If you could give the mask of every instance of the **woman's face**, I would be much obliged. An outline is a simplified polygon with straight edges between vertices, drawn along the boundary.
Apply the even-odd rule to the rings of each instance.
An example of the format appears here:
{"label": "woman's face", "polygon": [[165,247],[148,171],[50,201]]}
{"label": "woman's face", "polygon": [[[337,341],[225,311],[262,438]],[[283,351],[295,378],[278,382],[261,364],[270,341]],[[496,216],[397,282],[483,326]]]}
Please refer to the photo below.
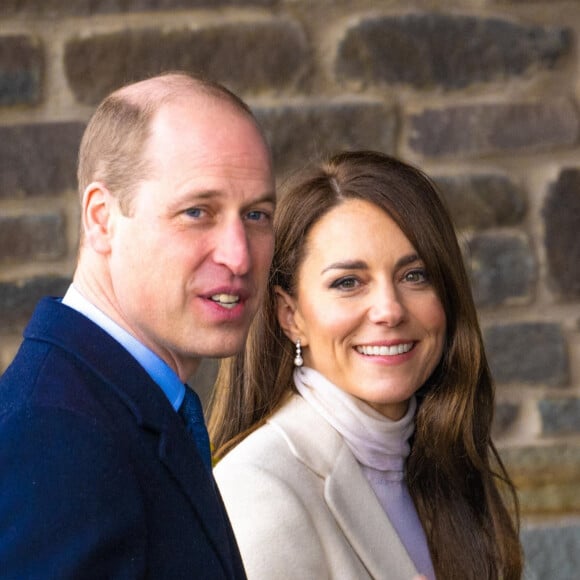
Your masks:
{"label": "woman's face", "polygon": [[381,209],[369,202],[354,199],[345,201],[325,215],[312,229],[307,237],[305,257],[297,274],[297,292],[294,298],[278,288],[278,312],[281,325],[292,340],[301,339],[304,364],[316,370],[344,391],[368,403],[385,416],[397,420],[405,414],[409,398],[424,384],[441,359],[446,331],[446,319],[443,307],[431,283],[422,261],[409,241],[391,218]]}

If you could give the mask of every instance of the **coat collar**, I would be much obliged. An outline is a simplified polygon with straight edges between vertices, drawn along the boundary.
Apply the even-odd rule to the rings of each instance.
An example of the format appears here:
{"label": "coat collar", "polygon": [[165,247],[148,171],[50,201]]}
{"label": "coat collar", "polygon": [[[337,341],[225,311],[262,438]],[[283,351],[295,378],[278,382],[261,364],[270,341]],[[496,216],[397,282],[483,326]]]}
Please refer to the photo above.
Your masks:
{"label": "coat collar", "polygon": [[411,578],[418,574],[415,567],[364,475],[352,453],[339,434],[305,401],[300,396],[296,395],[269,420],[282,434],[295,457],[324,479],[324,498],[337,523],[372,577],[377,578],[385,577],[385,570],[396,570],[402,578]]}
{"label": "coat collar", "polygon": [[230,561],[233,555],[224,553],[224,547],[230,545],[228,537],[228,522],[212,476],[208,474],[196,447],[161,389],[130,354],[107,333],[84,316],[53,298],[44,298],[38,305],[24,333],[26,339],[51,343],[65,350],[87,367],[120,398],[133,415],[137,426],[157,436],[157,456],[176,480],[198,515],[208,537],[226,570],[233,576]]}

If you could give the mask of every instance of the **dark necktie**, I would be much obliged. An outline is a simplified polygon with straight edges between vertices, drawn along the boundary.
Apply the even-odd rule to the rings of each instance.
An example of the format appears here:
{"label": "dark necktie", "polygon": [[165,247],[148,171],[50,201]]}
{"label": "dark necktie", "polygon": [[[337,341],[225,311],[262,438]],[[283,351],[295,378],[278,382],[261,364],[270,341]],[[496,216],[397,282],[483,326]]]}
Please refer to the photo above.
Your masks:
{"label": "dark necktie", "polygon": [[207,429],[205,425],[201,402],[197,394],[190,388],[186,386],[184,399],[178,411],[184,422],[187,430],[193,438],[203,461],[209,471],[212,469],[210,444]]}

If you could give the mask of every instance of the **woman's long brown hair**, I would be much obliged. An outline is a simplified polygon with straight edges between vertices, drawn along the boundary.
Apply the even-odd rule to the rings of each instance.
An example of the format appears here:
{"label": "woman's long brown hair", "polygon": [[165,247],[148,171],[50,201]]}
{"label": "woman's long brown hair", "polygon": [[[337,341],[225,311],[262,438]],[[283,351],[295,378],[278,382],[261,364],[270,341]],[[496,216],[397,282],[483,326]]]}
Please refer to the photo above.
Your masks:
{"label": "woman's long brown hair", "polygon": [[278,285],[293,294],[309,230],[327,212],[347,199],[364,199],[383,209],[397,224],[421,257],[446,313],[447,333],[443,356],[435,371],[419,391],[415,432],[407,465],[407,483],[426,533],[436,576],[444,580],[520,579],[522,572],[522,555],[518,535],[518,505],[515,491],[490,437],[494,406],[494,391],[469,282],[451,219],[432,183],[421,171],[392,157],[371,151],[340,153],[308,173],[299,175],[283,191],[274,222],[276,244],[265,301],[251,327],[245,352],[222,363],[214,392],[209,427],[217,458],[221,457],[265,421],[293,391],[293,345],[285,336],[277,320],[274,286]]}

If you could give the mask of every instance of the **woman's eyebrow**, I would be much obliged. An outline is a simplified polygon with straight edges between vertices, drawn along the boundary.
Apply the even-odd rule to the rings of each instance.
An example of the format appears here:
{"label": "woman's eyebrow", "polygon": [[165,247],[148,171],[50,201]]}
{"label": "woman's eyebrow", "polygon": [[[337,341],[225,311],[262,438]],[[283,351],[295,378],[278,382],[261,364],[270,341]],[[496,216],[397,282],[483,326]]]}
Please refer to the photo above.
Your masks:
{"label": "woman's eyebrow", "polygon": [[368,269],[368,264],[361,260],[354,260],[350,261],[346,261],[336,262],[331,264],[323,269],[320,273],[324,273],[330,270],[338,269],[341,270],[363,270]]}

